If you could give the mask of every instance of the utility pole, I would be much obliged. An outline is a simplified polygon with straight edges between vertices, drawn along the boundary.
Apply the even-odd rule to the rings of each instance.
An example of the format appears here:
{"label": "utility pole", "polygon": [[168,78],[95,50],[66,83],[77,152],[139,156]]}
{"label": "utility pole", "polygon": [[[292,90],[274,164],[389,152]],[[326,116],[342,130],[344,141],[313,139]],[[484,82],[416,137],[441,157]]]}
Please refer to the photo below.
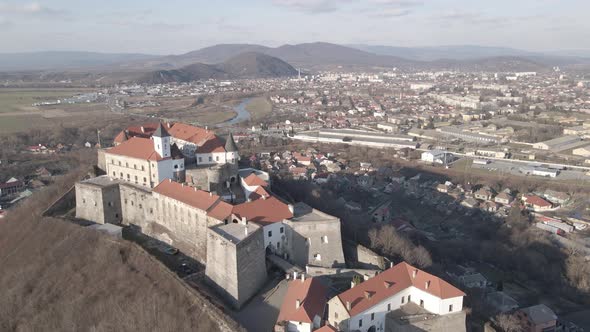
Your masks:
{"label": "utility pole", "polygon": [[99,148],[103,147],[101,145],[100,135],[100,131],[98,128],[97,130],[98,146]]}

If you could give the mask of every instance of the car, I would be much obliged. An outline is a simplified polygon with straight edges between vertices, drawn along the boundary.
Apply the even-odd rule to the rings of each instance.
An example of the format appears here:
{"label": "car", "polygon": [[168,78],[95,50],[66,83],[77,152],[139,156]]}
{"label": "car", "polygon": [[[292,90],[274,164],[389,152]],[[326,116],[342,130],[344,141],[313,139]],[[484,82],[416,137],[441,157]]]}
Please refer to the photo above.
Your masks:
{"label": "car", "polygon": [[180,251],[176,248],[167,246],[162,246],[164,247],[160,247],[160,251],[168,255],[175,255]]}
{"label": "car", "polygon": [[195,272],[187,263],[182,263],[179,268],[180,272],[182,272],[184,274],[189,275]]}

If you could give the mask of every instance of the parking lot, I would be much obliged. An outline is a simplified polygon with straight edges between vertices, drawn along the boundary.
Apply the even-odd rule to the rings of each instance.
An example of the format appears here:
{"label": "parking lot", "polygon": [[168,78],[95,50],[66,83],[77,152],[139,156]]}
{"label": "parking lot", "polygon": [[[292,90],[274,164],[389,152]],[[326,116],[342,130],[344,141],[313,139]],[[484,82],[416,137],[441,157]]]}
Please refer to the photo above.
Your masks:
{"label": "parking lot", "polygon": [[[527,176],[520,172],[520,167],[526,166],[523,164],[518,164],[507,161],[492,160],[487,164],[478,164],[472,163],[471,168],[483,170],[491,172],[497,172],[501,175],[506,175]],[[547,179],[554,180],[571,180],[590,181],[590,177],[583,172],[579,171],[567,170],[562,170],[556,178],[551,178],[547,177]],[[543,178],[539,176],[527,175],[540,178]]]}

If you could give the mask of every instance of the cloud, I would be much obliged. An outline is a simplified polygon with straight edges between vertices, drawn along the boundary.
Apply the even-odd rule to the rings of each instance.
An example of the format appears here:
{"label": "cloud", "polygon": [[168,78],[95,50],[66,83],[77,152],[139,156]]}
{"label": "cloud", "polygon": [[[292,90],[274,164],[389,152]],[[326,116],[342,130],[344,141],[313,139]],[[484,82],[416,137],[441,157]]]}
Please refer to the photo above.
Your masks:
{"label": "cloud", "polygon": [[364,9],[365,12],[368,12],[369,17],[378,18],[392,18],[405,16],[409,15],[413,13],[415,8],[423,5],[423,1],[413,0],[370,0],[370,6]]}
{"label": "cloud", "polygon": [[350,1],[346,0],[284,0],[273,0],[273,3],[278,6],[284,7],[303,12],[312,14],[333,12],[339,10],[341,7],[342,3],[346,3]]}
{"label": "cloud", "polygon": [[66,11],[62,10],[55,9],[44,6],[37,2],[33,2],[18,4],[12,4],[4,2],[0,2],[0,14],[5,15],[26,17],[30,18],[63,19],[69,19],[69,15]]}
{"label": "cloud", "polygon": [[431,23],[440,24],[442,23],[450,25],[466,25],[464,24],[473,25],[492,25],[496,27],[502,27],[513,24],[522,24],[525,22],[542,18],[544,17],[539,15],[517,16],[490,16],[482,12],[455,10],[450,10],[452,11],[442,12],[430,17]]}

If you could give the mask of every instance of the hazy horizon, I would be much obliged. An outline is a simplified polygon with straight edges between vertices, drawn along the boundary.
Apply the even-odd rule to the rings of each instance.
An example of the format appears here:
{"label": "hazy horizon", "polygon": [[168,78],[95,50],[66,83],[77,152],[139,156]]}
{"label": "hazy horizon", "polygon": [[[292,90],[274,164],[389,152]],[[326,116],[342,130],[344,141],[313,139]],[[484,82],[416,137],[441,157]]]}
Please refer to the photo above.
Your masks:
{"label": "hazy horizon", "polygon": [[81,51],[110,53],[179,54],[212,45],[240,43],[259,44],[272,47],[318,41],[340,44],[360,44],[405,47],[457,46],[470,45],[493,47],[504,47],[537,52],[580,50],[589,50],[590,46],[580,43],[590,40],[590,22],[584,16],[590,9],[590,2],[579,0],[525,0],[517,2],[504,0],[492,1],[444,0],[254,0],[245,2],[234,0],[219,2],[176,0],[166,2],[130,0],[121,2],[109,0],[98,3],[84,3],[68,0],[26,2],[12,0],[0,2],[0,37],[3,41],[2,53],[50,51]]}

